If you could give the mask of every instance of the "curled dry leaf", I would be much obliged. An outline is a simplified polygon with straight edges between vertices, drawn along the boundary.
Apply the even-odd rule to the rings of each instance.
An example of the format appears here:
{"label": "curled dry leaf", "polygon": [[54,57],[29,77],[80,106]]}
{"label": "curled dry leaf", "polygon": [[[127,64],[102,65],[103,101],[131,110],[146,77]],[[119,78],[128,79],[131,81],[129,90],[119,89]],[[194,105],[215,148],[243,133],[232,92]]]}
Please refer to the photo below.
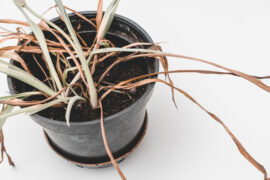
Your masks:
{"label": "curled dry leaf", "polygon": [[25,70],[26,72],[31,73],[29,69],[25,63],[25,62],[17,53],[13,52],[4,51],[0,51],[0,57],[4,58],[11,59],[20,63]]}
{"label": "curled dry leaf", "polygon": [[[197,70],[175,70],[177,71],[172,71],[153,73],[141,76],[125,81],[121,82],[115,86],[111,86],[109,90],[104,93],[103,95],[100,99],[100,104],[102,104],[102,100],[109,94],[116,89],[130,89],[152,83],[160,82],[176,90],[185,96],[194,103],[219,123],[223,127],[233,140],[242,156],[246,158],[251,164],[261,172],[263,173],[265,180],[268,180],[267,172],[266,171],[264,167],[264,166],[259,163],[251,156],[240,142],[231,131],[223,122],[223,121],[214,114],[205,109],[204,107],[197,102],[194,98],[184,91],[172,85],[172,84],[160,79],[145,79],[138,82],[132,84],[131,82],[140,79],[147,77],[151,77],[151,76],[159,74],[180,73],[190,72],[208,74],[215,74],[238,75],[233,73],[219,72],[215,71]],[[248,77],[251,77],[257,79],[268,79],[269,77],[270,76],[260,77],[256,77],[248,75]]]}

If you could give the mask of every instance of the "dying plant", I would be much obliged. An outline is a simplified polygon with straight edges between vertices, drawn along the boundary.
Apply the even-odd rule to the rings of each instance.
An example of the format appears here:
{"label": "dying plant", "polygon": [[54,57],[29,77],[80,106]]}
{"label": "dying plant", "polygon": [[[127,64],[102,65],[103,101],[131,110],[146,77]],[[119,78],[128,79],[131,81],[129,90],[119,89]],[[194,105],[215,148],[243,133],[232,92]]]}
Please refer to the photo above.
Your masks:
{"label": "dying plant", "polygon": [[[100,111],[100,125],[104,145],[111,162],[118,172],[122,179],[126,179],[119,167],[110,148],[107,138],[104,123],[104,106],[103,101],[111,94],[123,94],[132,99],[131,95],[137,88],[154,83],[161,83],[166,85],[171,88],[173,102],[175,91],[184,95],[208,114],[222,126],[233,140],[241,154],[256,168],[263,174],[265,180],[269,179],[265,168],[253,158],[225,124],[215,115],[206,109],[201,105],[185,91],[176,87],[170,78],[170,74],[185,73],[193,73],[223,75],[230,75],[242,78],[270,93],[270,87],[260,80],[270,78],[269,76],[261,77],[254,76],[231,69],[206,60],[171,53],[163,52],[159,44],[140,42],[136,42],[120,47],[117,46],[107,38],[106,40],[106,35],[113,21],[119,0],[114,0],[103,14],[103,1],[99,0],[96,18],[90,20],[82,14],[63,5],[61,0],[55,0],[55,6],[48,10],[56,9],[60,18],[66,27],[66,32],[55,23],[46,19],[44,15],[40,15],[28,6],[26,0],[13,0],[14,3],[24,16],[27,21],[23,21],[7,19],[0,19],[0,23],[5,24],[14,24],[26,27],[31,27],[32,33],[28,34],[20,26],[15,32],[4,27],[0,26],[1,43],[14,39],[18,40],[18,44],[13,46],[8,46],[0,48],[0,58],[12,59],[11,63],[1,59],[0,62],[0,72],[5,74],[32,87],[32,91],[17,93],[7,96],[0,97],[0,101],[2,108],[0,119],[1,163],[5,154],[8,158],[10,165],[15,166],[4,145],[3,126],[7,118],[15,115],[24,113],[29,115],[38,113],[46,109],[54,107],[65,109],[65,115],[66,125],[70,127],[70,120],[72,109],[76,103],[84,104],[89,108]],[[157,59],[161,64],[164,71],[146,74],[124,80],[117,83],[107,82],[105,79],[114,68],[123,63],[134,60],[139,61],[142,57],[150,60]],[[193,61],[211,65],[224,71],[200,70],[178,70],[170,71],[167,57],[174,57],[180,60]],[[96,30],[95,37],[91,43],[85,41],[78,32],[80,27],[74,27],[66,11],[70,11],[77,15],[80,19],[86,22]],[[36,77],[31,68],[22,56],[25,53],[31,54],[33,61],[37,66],[43,75],[43,78]],[[96,74],[96,69],[108,60],[112,61],[96,79],[92,78]],[[40,19],[40,23],[36,23],[32,20],[32,16]],[[54,39],[47,38],[45,34],[49,32]],[[157,75],[165,75],[165,80],[157,78]],[[13,109],[17,106],[22,108],[18,110]]]}

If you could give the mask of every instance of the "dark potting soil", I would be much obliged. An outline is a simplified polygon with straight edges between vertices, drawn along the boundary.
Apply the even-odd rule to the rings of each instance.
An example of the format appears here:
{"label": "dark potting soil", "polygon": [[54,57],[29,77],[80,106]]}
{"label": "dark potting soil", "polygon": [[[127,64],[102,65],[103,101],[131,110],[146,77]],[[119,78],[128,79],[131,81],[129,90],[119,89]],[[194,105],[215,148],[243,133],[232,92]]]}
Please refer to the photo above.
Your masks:
{"label": "dark potting soil", "polygon": [[[125,62],[121,63],[117,65],[112,69],[110,71],[104,79],[105,83],[111,83],[116,84],[122,81],[148,73],[150,68],[153,68],[153,64],[149,62],[154,60],[144,58],[140,58]],[[104,118],[105,117],[112,115],[126,108],[132,104],[142,96],[146,90],[146,86],[137,87],[137,88],[130,91],[127,90],[118,92],[113,92],[106,97],[103,101]],[[89,102],[81,102],[74,103],[71,114],[70,119],[71,122],[80,122],[98,119],[100,118],[100,109],[93,109],[89,107]],[[33,54],[27,53],[19,53],[25,61],[30,70],[35,77],[44,82],[45,77],[41,70],[33,58]],[[46,109],[38,113],[43,116],[48,118],[61,121],[65,121],[66,104],[64,107],[55,107]],[[93,76],[95,82],[97,82],[99,78],[106,69],[109,66],[117,59],[114,57],[106,60],[99,64],[98,65],[95,72]],[[12,79],[14,89],[16,93],[30,91],[34,90],[32,87],[18,80]],[[112,34],[107,34],[106,39],[110,40],[117,47],[121,47],[130,43],[127,40],[116,36]],[[89,46],[91,45],[95,36],[95,32],[83,32],[79,34],[82,35],[81,36]],[[48,69],[47,71],[41,55],[35,54],[36,58],[48,75]],[[39,100],[44,99],[44,97],[38,96],[33,96],[27,100]],[[69,82],[73,79],[74,75],[70,73],[66,81]],[[46,32],[45,35],[54,41],[54,39],[50,34]],[[101,90],[98,94],[99,97],[105,92]],[[81,92],[77,87],[76,91],[80,94]],[[118,56],[128,55],[123,53],[118,55]],[[14,62],[15,65],[20,66],[18,63]],[[55,62],[55,58],[52,55],[52,57]]]}

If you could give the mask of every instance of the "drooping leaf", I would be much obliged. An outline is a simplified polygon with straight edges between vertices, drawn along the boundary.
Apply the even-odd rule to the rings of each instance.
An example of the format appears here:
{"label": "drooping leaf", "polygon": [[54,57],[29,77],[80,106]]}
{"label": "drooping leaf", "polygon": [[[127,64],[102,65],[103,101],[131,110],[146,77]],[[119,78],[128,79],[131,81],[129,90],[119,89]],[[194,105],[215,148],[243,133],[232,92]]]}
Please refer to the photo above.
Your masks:
{"label": "drooping leaf", "polygon": [[[2,114],[9,113],[13,110],[14,106],[6,105],[2,112],[0,113]],[[2,130],[2,128],[7,118],[0,118],[0,130]]]}
{"label": "drooping leaf", "polygon": [[70,126],[70,116],[72,108],[75,102],[81,100],[85,100],[85,99],[79,96],[75,96],[70,99],[67,107],[65,116],[67,125]]}
{"label": "drooping leaf", "polygon": [[[210,62],[202,59],[185,56],[181,55],[164,52],[156,50],[146,49],[138,49],[120,48],[103,48],[105,49],[101,49],[95,50],[91,53],[96,54],[114,52],[135,52],[146,53],[150,54],[147,56],[151,57],[160,56],[174,57],[188,60],[195,61],[211,65],[216,67],[230,72],[234,74],[251,82],[252,83],[268,92],[270,92],[270,86],[267,85],[260,80],[255,77],[249,75],[236,70],[219,65],[215,63]],[[148,55],[144,55],[145,57]]]}
{"label": "drooping leaf", "polygon": [[32,91],[30,92],[26,92],[12,95],[6,96],[4,96],[0,97],[0,101],[4,101],[15,98],[22,99],[23,99],[30,96],[42,94],[41,92],[37,91]]}
{"label": "drooping leaf", "polygon": [[5,58],[11,59],[20,63],[25,70],[29,73],[30,73],[29,69],[25,63],[25,62],[17,53],[13,52],[2,51],[1,53],[0,51],[0,57]]}
{"label": "drooping leaf", "polygon": [[34,114],[45,109],[47,109],[47,108],[57,104],[63,102],[61,99],[58,99],[54,100],[50,102],[45,104],[41,104],[28,107],[23,108],[12,112],[8,112],[0,114],[0,119],[5,119],[9,117],[24,113],[29,115]]}
{"label": "drooping leaf", "polygon": [[0,60],[0,72],[1,72],[21,81],[32,86],[45,93],[49,95],[53,95],[57,93],[51,89],[45,84],[33,76],[19,68],[9,63],[3,62],[5,61]]}
{"label": "drooping leaf", "polygon": [[[186,92],[181,89],[176,87],[169,83],[163,80],[159,79],[145,79],[138,82],[131,84],[127,84],[129,80],[125,81],[126,82],[121,82],[113,87],[103,94],[99,101],[100,107],[102,107],[102,101],[108,94],[112,92],[114,88],[119,88],[128,89],[145,85],[151,83],[158,83],[156,82],[162,83],[170,87],[175,89],[177,91],[182,94],[194,103],[201,109],[206,112],[206,113],[220,124],[225,130],[232,139],[237,147],[242,156],[247,160],[258,170],[262,173],[263,173],[265,180],[269,180],[266,170],[262,164],[261,164],[253,158],[251,154],[247,151],[241,143],[232,132],[225,124],[221,119],[217,117],[217,116],[206,109],[200,104],[191,96]],[[103,122],[103,116],[101,114],[102,121],[100,122]],[[104,124],[102,124],[102,129],[104,129]],[[108,142],[104,139],[104,143]],[[105,136],[106,138],[106,134],[102,136],[104,137]]]}

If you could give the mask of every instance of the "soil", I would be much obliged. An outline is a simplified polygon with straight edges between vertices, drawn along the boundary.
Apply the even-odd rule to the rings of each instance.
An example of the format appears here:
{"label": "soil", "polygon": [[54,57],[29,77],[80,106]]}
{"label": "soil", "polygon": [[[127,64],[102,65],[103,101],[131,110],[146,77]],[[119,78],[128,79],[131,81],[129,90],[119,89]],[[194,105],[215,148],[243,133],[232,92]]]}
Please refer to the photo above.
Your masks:
{"label": "soil", "polygon": [[[114,67],[105,78],[106,83],[111,83],[116,84],[122,81],[145,74],[149,73],[149,66],[154,63],[149,63],[150,58],[142,58],[138,59],[135,59],[127,62],[121,63]],[[132,104],[142,96],[146,90],[147,86],[143,86],[132,90],[133,91],[114,92],[107,96],[103,101],[104,117],[112,115],[126,108]],[[80,122],[94,120],[100,118],[100,109],[91,109],[88,102],[77,102],[73,107],[71,114],[70,121],[73,122]],[[45,77],[35,61],[34,62],[33,54],[27,53],[19,53],[25,61],[34,76],[44,82]],[[55,108],[49,108],[38,113],[39,114],[48,118],[60,121],[65,121],[65,112],[66,106],[63,107]],[[113,63],[116,59],[116,57],[108,59],[98,65],[94,74],[93,77],[96,82],[109,65]],[[15,92],[22,92],[34,90],[32,87],[17,80],[12,79],[13,85]],[[108,39],[118,47],[121,47],[130,43],[123,38],[119,37],[112,34],[108,34],[105,39]],[[90,45],[93,41],[95,34],[94,32],[84,32],[79,33],[86,42]],[[35,56],[43,68],[47,69],[40,54]],[[39,100],[45,97],[33,96],[27,100]],[[68,82],[74,77],[71,73],[68,77]],[[50,34],[46,33],[46,36],[51,39],[54,39]],[[98,93],[99,97],[105,92],[103,91]],[[19,63],[14,62],[14,64],[20,67]],[[127,55],[126,53],[124,54],[120,54],[119,56]],[[79,90],[78,93],[82,93]]]}

